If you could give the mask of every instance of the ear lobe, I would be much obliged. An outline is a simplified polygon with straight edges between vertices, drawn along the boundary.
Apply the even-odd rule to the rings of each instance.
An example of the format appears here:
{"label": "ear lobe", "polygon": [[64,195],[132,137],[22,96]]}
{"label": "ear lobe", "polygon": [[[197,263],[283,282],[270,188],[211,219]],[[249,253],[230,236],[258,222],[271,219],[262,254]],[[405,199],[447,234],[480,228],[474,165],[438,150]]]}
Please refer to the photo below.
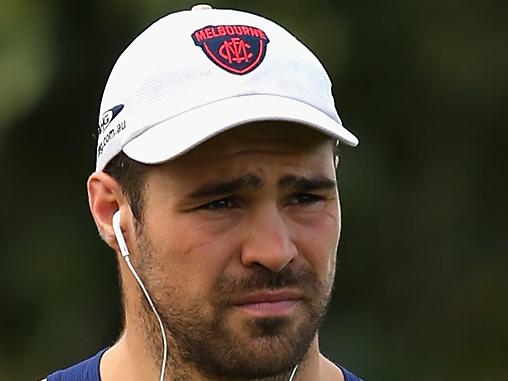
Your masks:
{"label": "ear lobe", "polygon": [[115,236],[112,223],[112,219],[115,212],[120,209],[128,208],[128,203],[117,181],[109,175],[103,172],[95,172],[89,178],[87,182],[89,205],[91,212],[100,234],[103,239],[113,250],[118,251],[119,249]]}

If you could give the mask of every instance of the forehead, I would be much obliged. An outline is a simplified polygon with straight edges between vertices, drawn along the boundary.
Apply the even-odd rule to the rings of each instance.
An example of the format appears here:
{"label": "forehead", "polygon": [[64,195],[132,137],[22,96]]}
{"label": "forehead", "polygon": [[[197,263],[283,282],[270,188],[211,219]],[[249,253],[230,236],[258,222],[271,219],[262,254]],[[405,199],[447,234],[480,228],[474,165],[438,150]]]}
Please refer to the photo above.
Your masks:
{"label": "forehead", "polygon": [[308,127],[286,122],[258,122],[237,127],[223,133],[205,142],[178,158],[157,167],[155,172],[164,172],[175,179],[209,175],[222,176],[232,175],[238,172],[251,170],[256,167],[263,167],[265,172],[276,171],[278,166],[289,168],[293,170],[333,166],[333,160],[334,140],[326,135]]}
{"label": "forehead", "polygon": [[186,155],[188,160],[201,155],[206,155],[211,159],[222,159],[232,155],[252,152],[280,154],[296,154],[310,152],[327,145],[331,149],[333,149],[332,139],[326,135],[311,128],[293,123],[271,121],[273,122],[258,122],[239,126],[223,133],[209,140],[192,150]]}

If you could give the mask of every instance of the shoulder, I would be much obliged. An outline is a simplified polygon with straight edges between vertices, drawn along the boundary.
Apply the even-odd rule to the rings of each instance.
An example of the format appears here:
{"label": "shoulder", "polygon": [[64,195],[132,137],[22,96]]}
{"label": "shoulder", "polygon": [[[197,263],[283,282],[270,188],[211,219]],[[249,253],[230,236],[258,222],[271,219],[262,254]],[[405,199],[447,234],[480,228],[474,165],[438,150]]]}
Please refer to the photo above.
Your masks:
{"label": "shoulder", "polygon": [[348,370],[343,367],[339,366],[340,370],[341,369],[344,376],[344,381],[363,381],[363,380]]}
{"label": "shoulder", "polygon": [[70,367],[65,369],[54,372],[42,381],[100,381],[100,375],[99,371],[100,361],[102,356],[106,350],[105,348],[93,356]]}
{"label": "shoulder", "polygon": [[330,380],[335,380],[339,379],[345,381],[363,381],[363,380],[342,366],[337,363],[330,360],[321,354],[321,360],[322,368],[326,373],[326,377],[323,379]]}

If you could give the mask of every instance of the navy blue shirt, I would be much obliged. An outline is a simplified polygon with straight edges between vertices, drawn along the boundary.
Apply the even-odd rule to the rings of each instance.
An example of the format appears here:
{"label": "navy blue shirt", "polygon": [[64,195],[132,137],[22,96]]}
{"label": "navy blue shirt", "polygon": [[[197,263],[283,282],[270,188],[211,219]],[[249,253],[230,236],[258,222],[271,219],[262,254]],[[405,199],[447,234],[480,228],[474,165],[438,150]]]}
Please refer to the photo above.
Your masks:
{"label": "navy blue shirt", "polygon": [[[106,349],[103,349],[94,356],[71,367],[54,373],[47,377],[47,381],[101,381],[99,367],[101,358]],[[344,375],[345,381],[362,381],[362,380],[347,370],[341,367]]]}
{"label": "navy blue shirt", "polygon": [[79,363],[72,366],[66,369],[58,371],[54,373],[47,377],[47,381],[101,381],[99,367],[102,356],[107,349],[105,348],[92,357]]}

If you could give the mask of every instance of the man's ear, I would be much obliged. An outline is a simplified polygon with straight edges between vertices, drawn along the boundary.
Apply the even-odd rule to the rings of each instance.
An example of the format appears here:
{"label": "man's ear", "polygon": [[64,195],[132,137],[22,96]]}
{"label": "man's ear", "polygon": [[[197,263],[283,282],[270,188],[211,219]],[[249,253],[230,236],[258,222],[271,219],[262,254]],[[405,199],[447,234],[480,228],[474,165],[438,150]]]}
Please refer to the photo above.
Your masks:
{"label": "man's ear", "polygon": [[114,232],[112,224],[113,215],[119,208],[124,216],[129,210],[129,205],[125,196],[122,191],[119,183],[112,177],[104,172],[94,172],[89,178],[87,182],[87,186],[89,202],[89,206],[93,217],[102,238],[113,250],[118,251],[119,249]]}

